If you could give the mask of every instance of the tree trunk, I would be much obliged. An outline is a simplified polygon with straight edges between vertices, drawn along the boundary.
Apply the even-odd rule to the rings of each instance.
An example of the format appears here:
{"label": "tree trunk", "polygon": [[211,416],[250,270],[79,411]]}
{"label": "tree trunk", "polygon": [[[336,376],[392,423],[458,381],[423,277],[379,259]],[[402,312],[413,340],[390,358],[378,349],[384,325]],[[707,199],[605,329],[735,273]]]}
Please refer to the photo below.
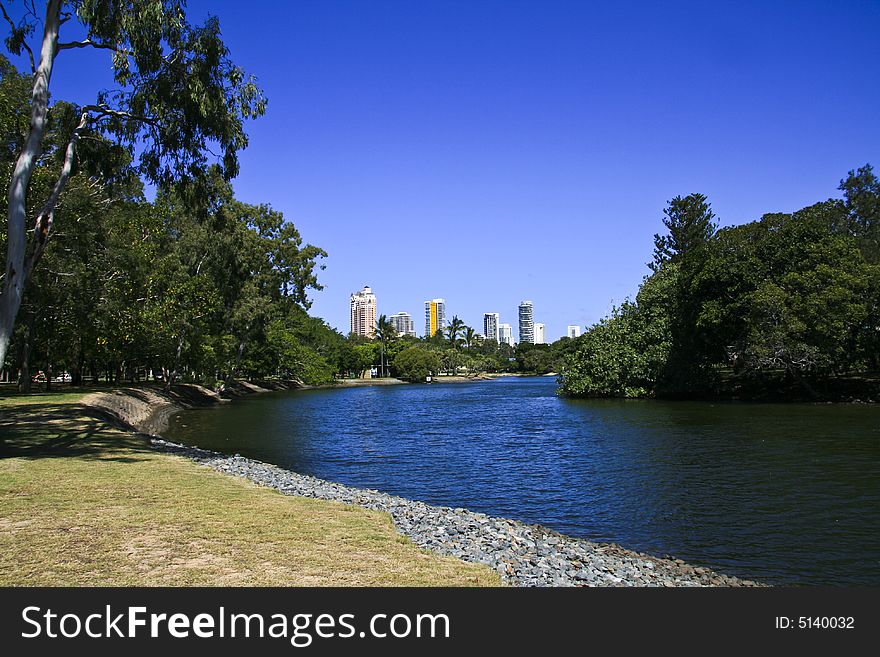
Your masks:
{"label": "tree trunk", "polygon": [[25,263],[26,243],[27,190],[36,163],[41,153],[42,142],[47,123],[50,79],[57,47],[61,0],[48,0],[40,61],[34,76],[31,105],[31,123],[25,144],[16,161],[8,189],[7,230],[7,254],[4,279],[0,292],[0,368],[4,364],[16,319],[29,273]]}
{"label": "tree trunk", "polygon": [[45,372],[46,374],[45,391],[49,393],[52,389],[52,381],[53,373],[51,357],[51,339],[47,339],[46,354],[46,363]]}
{"label": "tree trunk", "polygon": [[167,378],[165,387],[166,391],[170,391],[172,385],[178,375],[184,342],[184,333],[181,332],[175,354],[175,360],[173,369]]}
{"label": "tree trunk", "polygon": [[226,379],[227,383],[231,383],[234,379],[238,372],[245,348],[246,344],[246,340],[242,339],[239,344],[236,354],[235,362],[231,371]]}
{"label": "tree trunk", "polygon": [[19,391],[23,393],[30,393],[32,384],[30,370],[30,356],[32,349],[33,336],[36,319],[36,312],[31,312],[28,317],[28,322],[26,326],[23,341],[21,355],[21,367],[19,383]]}
{"label": "tree trunk", "polygon": [[71,369],[71,386],[81,386],[82,384],[84,365],[84,357],[82,345],[82,338],[78,336],[77,343],[77,350],[74,364]]}

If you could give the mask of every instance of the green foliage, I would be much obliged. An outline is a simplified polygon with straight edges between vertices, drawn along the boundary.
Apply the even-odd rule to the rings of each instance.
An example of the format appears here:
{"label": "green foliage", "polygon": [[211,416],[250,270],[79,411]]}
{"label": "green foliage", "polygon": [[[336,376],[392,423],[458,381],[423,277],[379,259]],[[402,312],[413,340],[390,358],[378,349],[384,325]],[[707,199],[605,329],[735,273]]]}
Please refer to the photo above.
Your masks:
{"label": "green foliage", "polygon": [[454,316],[446,328],[446,337],[450,345],[453,349],[457,349],[460,345],[462,341],[462,337],[466,328],[464,323],[458,316]]}
{"label": "green foliage", "polygon": [[714,351],[706,355],[711,360],[720,360],[723,352],[735,360],[738,371],[753,374],[766,370],[781,370],[793,376],[837,373],[865,366],[867,353],[859,338],[871,313],[872,281],[876,275],[876,267],[865,262],[853,237],[835,229],[842,224],[844,209],[840,203],[831,201],[811,206],[791,215],[767,215],[758,222],[721,231],[716,242],[710,246],[705,267],[698,277],[693,291],[697,298],[703,299],[698,325],[714,343]]}
{"label": "green foliage", "polygon": [[[212,383],[235,376],[289,376],[310,383],[327,383],[346,369],[346,340],[322,321],[307,315],[309,289],[320,289],[316,273],[325,251],[303,242],[295,226],[267,205],[247,205],[236,200],[220,166],[203,172],[203,195],[197,198],[173,188],[160,187],[155,203],[146,202],[128,156],[110,141],[94,135],[84,143],[78,165],[90,175],[71,177],[55,210],[59,242],[51,244],[25,293],[21,320],[13,340],[9,365],[69,372],[77,384],[85,374],[116,380],[139,378],[151,371],[170,384],[178,379]],[[0,166],[10,166],[27,125],[27,83],[5,60],[0,60],[0,107],[7,150],[0,153]],[[52,146],[66,143],[73,106],[58,100],[50,112],[47,165],[37,170],[31,184],[38,200],[47,193],[60,166]]]}
{"label": "green foliage", "polygon": [[375,337],[378,341],[380,346],[380,355],[379,372],[380,376],[384,376],[388,374],[389,350],[397,340],[397,333],[392,322],[388,319],[386,315],[382,314],[377,320],[375,331]]}
{"label": "green foliage", "polygon": [[[78,178],[86,178],[114,201],[127,198],[120,186],[141,187],[132,163],[142,178],[164,189],[176,188],[191,207],[209,208],[214,175],[227,180],[238,174],[238,152],[247,146],[244,123],[265,113],[266,102],[255,81],[232,62],[222,40],[218,18],[210,16],[202,26],[189,24],[181,0],[48,0],[40,17],[34,4],[27,6],[18,24],[2,8],[3,18],[10,29],[5,46],[14,54],[28,53],[33,74],[30,95],[24,94],[25,78],[16,75],[5,58],[0,63],[0,118],[2,122],[0,169],[10,182],[6,212],[5,273],[0,290],[0,366],[6,357],[9,340],[27,286],[34,287],[33,274],[49,242],[64,238],[61,212],[68,186]],[[50,82],[55,61],[74,50],[110,53],[114,89],[96,92],[95,101],[80,107],[59,100],[50,106]],[[280,251],[288,241],[301,254],[296,232],[277,219],[278,235],[272,236]],[[182,319],[175,360],[183,353],[187,318]],[[27,246],[27,224],[35,219],[39,226]],[[19,156],[16,169],[9,168],[10,155]],[[300,280],[309,288],[308,276],[299,271]],[[65,41],[72,34],[81,40]],[[192,299],[192,289],[182,293]]]}
{"label": "green foliage", "polygon": [[667,211],[668,236],[657,236],[653,274],[643,282],[635,303],[626,302],[576,340],[577,350],[569,356],[560,383],[560,393],[576,396],[699,396],[716,394],[723,371],[732,371],[734,384],[737,380],[790,380],[815,394],[809,381],[870,369],[877,369],[880,350],[880,266],[874,263],[872,242],[880,203],[880,188],[869,165],[853,172],[840,184],[846,199],[825,201],[791,214],[768,214],[756,222],[715,231],[709,206],[701,195],[673,199]]}
{"label": "green foliage", "polygon": [[310,385],[331,384],[335,379],[335,373],[332,366],[313,349],[299,341],[283,320],[273,320],[269,325],[266,332],[267,345],[275,360],[275,371],[285,378],[296,379]]}
{"label": "green foliage", "polygon": [[[29,93],[32,82],[30,78],[19,73],[6,57],[0,54],[0,163],[5,167],[12,163],[22,147],[29,123],[28,108]],[[8,179],[8,171],[3,169],[4,179]],[[6,203],[5,197],[2,202]]]}
{"label": "green foliage", "polygon": [[567,395],[582,397],[642,397],[652,395],[668,354],[668,335],[663,335],[663,327],[654,325],[648,318],[652,311],[631,302],[624,302],[621,306],[614,308],[611,315],[592,327],[577,340],[577,349],[567,362],[560,378],[560,392]]}
{"label": "green foliage", "polygon": [[96,105],[110,109],[101,123],[103,133],[132,149],[140,143],[140,172],[150,180],[165,185],[199,177],[207,168],[207,154],[213,147],[221,150],[218,166],[226,179],[233,177],[238,173],[237,152],[248,145],[243,123],[264,114],[266,102],[254,80],[233,63],[222,40],[219,20],[211,15],[203,25],[193,25],[186,20],[184,3],[179,0],[80,0],[74,2],[75,16],[87,34],[87,39],[98,47],[111,49],[113,74],[119,90],[99,93]]}
{"label": "green foliage", "polygon": [[419,346],[411,346],[402,350],[394,357],[393,365],[398,377],[404,380],[414,382],[424,382],[428,376],[434,375],[440,371],[441,365],[440,359],[436,352]]}
{"label": "green foliage", "polygon": [[873,264],[880,264],[880,182],[869,163],[859,169],[850,171],[847,178],[841,181],[839,188],[844,194],[847,217],[846,227],[856,239],[866,261]]}
{"label": "green foliage", "polygon": [[352,367],[347,368],[350,372],[358,376],[378,362],[379,354],[379,350],[378,345],[370,343],[364,344],[356,344],[351,347],[352,358],[347,362],[352,363]]}
{"label": "green foliage", "polygon": [[670,201],[664,212],[663,223],[667,230],[667,234],[654,236],[655,249],[652,269],[657,269],[668,261],[676,261],[693,252],[711,238],[718,226],[714,223],[715,216],[705,196],[701,194],[692,194],[685,197],[677,196]]}

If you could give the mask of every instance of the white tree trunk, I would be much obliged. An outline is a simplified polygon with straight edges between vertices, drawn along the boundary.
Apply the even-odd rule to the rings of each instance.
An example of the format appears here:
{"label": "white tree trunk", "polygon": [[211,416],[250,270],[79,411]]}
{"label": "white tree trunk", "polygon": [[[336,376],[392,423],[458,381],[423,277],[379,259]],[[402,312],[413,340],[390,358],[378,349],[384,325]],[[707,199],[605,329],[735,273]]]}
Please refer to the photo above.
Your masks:
{"label": "white tree trunk", "polygon": [[61,0],[48,0],[39,66],[35,72],[31,103],[32,109],[31,124],[24,147],[17,159],[10,183],[8,197],[8,235],[5,274],[0,291],[0,369],[4,364],[16,317],[20,307],[29,272],[25,265],[26,247],[27,191],[34,167],[42,149],[42,142],[47,122],[50,78],[57,49]]}

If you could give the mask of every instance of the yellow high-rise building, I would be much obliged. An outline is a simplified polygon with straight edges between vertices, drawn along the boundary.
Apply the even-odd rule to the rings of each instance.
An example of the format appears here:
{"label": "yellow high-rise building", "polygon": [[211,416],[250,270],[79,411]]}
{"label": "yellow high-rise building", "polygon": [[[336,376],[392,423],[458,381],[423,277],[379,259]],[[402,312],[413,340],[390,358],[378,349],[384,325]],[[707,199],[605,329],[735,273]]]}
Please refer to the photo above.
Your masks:
{"label": "yellow high-rise building", "polygon": [[441,298],[430,300],[425,302],[425,333],[426,337],[430,337],[434,335],[445,327],[445,300]]}

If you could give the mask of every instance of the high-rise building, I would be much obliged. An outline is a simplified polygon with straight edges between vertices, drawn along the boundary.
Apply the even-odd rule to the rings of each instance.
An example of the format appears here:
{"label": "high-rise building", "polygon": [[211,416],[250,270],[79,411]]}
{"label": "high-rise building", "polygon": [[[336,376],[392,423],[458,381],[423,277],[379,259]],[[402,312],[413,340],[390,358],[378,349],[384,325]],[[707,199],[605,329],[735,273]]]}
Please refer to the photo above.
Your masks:
{"label": "high-rise building", "polygon": [[531,300],[525,300],[520,303],[519,308],[519,343],[535,343],[533,312],[533,306]]}
{"label": "high-rise building", "polygon": [[405,312],[400,312],[389,317],[389,321],[391,322],[399,336],[410,336],[415,337],[416,333],[411,315]]}
{"label": "high-rise building", "polygon": [[500,342],[499,328],[500,318],[499,313],[484,313],[483,324],[483,334],[486,340],[493,340],[496,342]]}
{"label": "high-rise building", "polygon": [[441,298],[430,300],[425,302],[425,337],[431,337],[439,331],[444,329],[445,325],[445,300]]}
{"label": "high-rise building", "polygon": [[581,334],[581,330],[579,325],[569,325],[567,328],[567,336],[571,339],[578,338]]}
{"label": "high-rise building", "polygon": [[545,324],[541,323],[534,323],[534,344],[545,344]]}
{"label": "high-rise building", "polygon": [[506,344],[514,347],[513,330],[512,325],[508,324],[499,324],[499,344]]}
{"label": "high-rise building", "polygon": [[353,293],[350,300],[351,314],[351,333],[365,337],[374,337],[376,324],[376,298],[369,286],[365,286],[360,292]]}

